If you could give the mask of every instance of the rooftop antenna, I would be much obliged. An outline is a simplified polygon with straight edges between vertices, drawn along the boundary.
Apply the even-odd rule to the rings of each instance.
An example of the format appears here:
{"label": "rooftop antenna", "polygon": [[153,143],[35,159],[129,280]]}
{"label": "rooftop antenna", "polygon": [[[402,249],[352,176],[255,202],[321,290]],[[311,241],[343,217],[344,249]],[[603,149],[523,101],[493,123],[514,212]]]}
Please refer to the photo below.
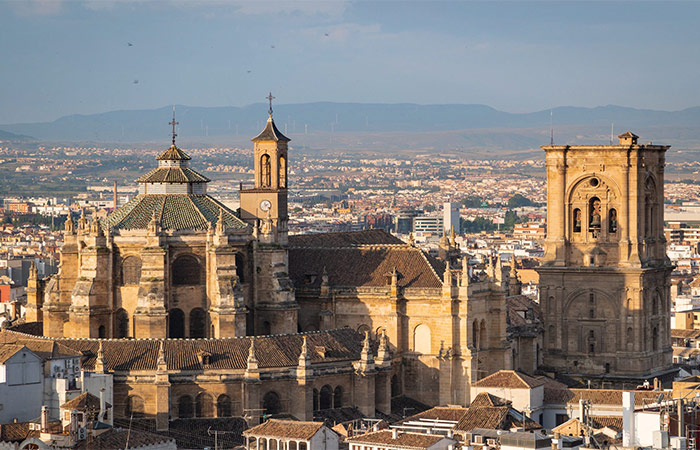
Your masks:
{"label": "rooftop antenna", "polygon": [[550,109],[550,146],[552,146],[554,145],[553,132],[553,111],[554,110]]}
{"label": "rooftop antenna", "polygon": [[269,116],[272,117],[273,111],[272,104],[272,100],[276,98],[277,97],[272,96],[271,91],[268,96],[266,98],[269,102]]}
{"label": "rooftop antenna", "polygon": [[175,117],[175,107],[173,104],[173,117],[172,122],[169,122],[170,125],[172,125],[172,145],[175,146],[175,142],[177,134],[176,133],[176,125],[179,125],[179,122],[176,122]]}

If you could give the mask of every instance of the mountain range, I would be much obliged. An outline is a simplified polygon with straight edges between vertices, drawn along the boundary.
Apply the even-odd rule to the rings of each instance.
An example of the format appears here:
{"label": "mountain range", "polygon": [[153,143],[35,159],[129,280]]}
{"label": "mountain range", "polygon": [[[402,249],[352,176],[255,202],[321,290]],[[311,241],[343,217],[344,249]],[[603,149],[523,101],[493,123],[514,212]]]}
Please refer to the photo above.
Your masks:
{"label": "mountain range", "polygon": [[[318,102],[275,106],[274,115],[277,127],[300,145],[314,147],[354,147],[369,149],[374,146],[420,149],[437,146],[459,149],[489,148],[518,150],[536,148],[540,145],[549,143],[550,116],[557,143],[608,142],[612,126],[620,133],[628,129],[647,139],[692,149],[700,149],[700,106],[677,111],[663,111],[610,105],[592,108],[566,107],[527,113],[508,113],[485,105],[471,104],[434,105]],[[98,114],[64,116],[52,122],[0,124],[0,141],[5,136],[17,140],[34,138],[51,142],[137,143],[150,142],[168,142],[171,130],[168,124],[172,116],[172,106],[157,109],[112,111]],[[255,104],[242,107],[199,107],[175,105],[179,138],[191,143],[242,145],[262,130],[267,116],[267,104]],[[434,139],[433,145],[426,141],[427,136]]]}

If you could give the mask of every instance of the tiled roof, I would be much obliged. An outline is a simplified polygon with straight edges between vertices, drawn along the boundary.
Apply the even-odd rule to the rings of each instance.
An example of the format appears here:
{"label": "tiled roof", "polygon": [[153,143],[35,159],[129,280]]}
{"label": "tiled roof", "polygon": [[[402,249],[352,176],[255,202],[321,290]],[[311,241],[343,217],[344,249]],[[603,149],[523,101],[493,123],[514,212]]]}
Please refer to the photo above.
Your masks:
{"label": "tiled roof", "polygon": [[[578,404],[580,399],[589,400],[596,405],[608,405],[621,406],[623,390],[601,389],[549,389],[545,388],[544,402],[548,404],[557,404],[561,405],[572,404]],[[635,391],[635,406],[641,406],[646,403],[654,402],[662,392],[658,391]]]}
{"label": "tiled roof", "polygon": [[158,434],[142,431],[123,429],[113,429],[97,435],[88,446],[88,441],[82,441],[78,448],[83,448],[93,450],[132,449],[136,449],[151,445],[163,444],[172,441],[173,445],[176,443],[174,438]]}
{"label": "tiled roof", "polygon": [[468,408],[462,407],[435,407],[406,418],[402,422],[422,419],[423,420],[438,420],[459,421],[467,412]]}
{"label": "tiled roof", "polygon": [[485,392],[481,392],[470,403],[470,407],[475,407],[488,406],[492,407],[509,406],[513,403],[510,401],[496,396]]}
{"label": "tiled roof", "polygon": [[23,345],[11,344],[5,344],[0,347],[0,363],[4,363],[18,352],[24,347]]}
{"label": "tiled roof", "polygon": [[288,420],[271,419],[243,432],[243,436],[261,436],[277,438],[287,438],[305,440],[311,439],[323,426],[323,422],[294,421]]}
{"label": "tiled roof", "polygon": [[426,449],[445,438],[443,436],[415,433],[408,433],[400,432],[395,440],[392,436],[392,431],[388,430],[380,431],[352,437],[345,441],[360,444],[374,444],[391,445],[409,449]]}
{"label": "tiled roof", "polygon": [[694,357],[700,355],[700,349],[696,348],[674,347],[673,348],[673,356],[678,356],[686,358],[691,356]]}
{"label": "tiled roof", "polygon": [[700,339],[700,330],[689,329],[671,329],[671,337],[681,339]]}
{"label": "tiled roof", "polygon": [[210,179],[187,167],[157,167],[135,180],[140,183],[205,183],[210,181]]}
{"label": "tiled roof", "polygon": [[242,229],[248,226],[237,217],[235,213],[224,205],[208,195],[180,194],[139,194],[125,205],[112,213],[103,221],[103,226],[108,226],[113,229],[147,229],[150,222],[155,214],[161,228],[165,230],[193,230],[208,231],[210,224],[214,226],[218,221],[220,211],[222,210],[225,228]]}
{"label": "tiled roof", "polygon": [[314,411],[314,420],[321,420],[326,423],[332,424],[349,422],[367,417],[355,406],[348,406],[344,407]]}
{"label": "tiled roof", "polygon": [[281,141],[288,142],[291,140],[283,135],[277,128],[271,116],[270,116],[263,131],[257,136],[250,140],[254,142],[261,141]]}
{"label": "tiled roof", "polygon": [[[60,406],[61,409],[70,410],[76,409],[80,411],[86,411],[90,410],[95,411],[99,411],[101,407],[100,399],[94,395],[88,392],[86,392],[66,402]],[[110,403],[106,403],[107,408],[111,407]]]}
{"label": "tiled roof", "polygon": [[156,422],[154,418],[126,418],[114,417],[114,426],[122,428],[149,432],[171,437],[176,440],[178,449],[201,449],[206,447],[215,448],[215,438],[213,430],[225,430],[227,433],[219,433],[217,439],[219,448],[231,449],[245,442],[241,434],[247,427],[245,419],[239,417],[219,418],[170,419],[167,431],[156,431]]}
{"label": "tiled roof", "polygon": [[501,426],[509,412],[510,408],[506,406],[499,407],[479,407],[469,408],[465,415],[460,420],[454,430],[463,431],[469,431],[475,428],[501,429]]}
{"label": "tiled roof", "polygon": [[406,245],[401,240],[381,229],[352,232],[319,233],[313,234],[292,235],[288,237],[290,247],[311,247],[315,248],[322,247],[331,248],[355,246],[356,245],[372,245],[387,244]]}
{"label": "tiled roof", "polygon": [[290,247],[289,252],[290,275],[297,289],[318,288],[321,283],[321,276],[325,268],[330,286],[371,287],[387,286],[394,267],[398,273],[398,286],[409,288],[442,288],[442,274],[445,266],[419,249],[406,245],[381,245],[361,245],[335,248],[319,247]]}
{"label": "tiled roof", "polygon": [[[255,338],[255,349],[260,368],[293,367],[297,366],[302,344],[303,336],[307,337],[309,349],[320,346],[325,348],[325,358],[316,352],[310,354],[312,362],[329,361],[356,361],[360,356],[364,336],[350,328],[329,330],[299,334],[213,339],[113,339],[102,340],[105,364],[107,371],[153,370],[157,368],[158,351],[163,341],[168,370],[203,370],[197,354],[203,350],[211,355],[207,369],[245,369],[251,340]],[[8,339],[20,343],[36,340],[55,341],[71,349],[81,352],[86,355],[81,365],[85,370],[93,370],[100,343],[100,339],[49,339],[3,331]]]}
{"label": "tiled roof", "polygon": [[[541,321],[540,308],[538,303],[534,301],[529,297],[524,295],[507,296],[506,299],[508,326],[516,326],[525,325],[531,323],[540,323]],[[529,320],[522,316],[527,315],[528,311],[532,311],[533,316],[531,320]]]}
{"label": "tiled roof", "polygon": [[0,424],[0,441],[5,442],[13,442],[22,441],[30,437],[38,436],[39,432],[30,430],[30,422],[24,422],[20,423],[16,423]]}
{"label": "tiled roof", "polygon": [[478,387],[511,388],[516,389],[528,389],[541,386],[545,383],[542,380],[533,378],[527,375],[511,370],[501,370],[478,381],[474,385]]}
{"label": "tiled roof", "polygon": [[173,144],[173,145],[162,153],[155,159],[160,160],[191,160],[191,157]]}

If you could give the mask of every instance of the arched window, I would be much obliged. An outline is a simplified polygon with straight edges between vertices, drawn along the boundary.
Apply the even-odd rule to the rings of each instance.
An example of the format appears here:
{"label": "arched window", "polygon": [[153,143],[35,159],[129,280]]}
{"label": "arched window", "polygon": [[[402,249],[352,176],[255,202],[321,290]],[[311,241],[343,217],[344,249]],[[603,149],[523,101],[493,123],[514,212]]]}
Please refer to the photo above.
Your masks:
{"label": "arched window", "polygon": [[577,208],[573,210],[573,232],[577,233],[581,232],[582,222],[582,217],[581,210]]}
{"label": "arched window", "polygon": [[320,391],[320,409],[322,410],[331,409],[333,406],[332,401],[333,403],[333,393],[332,388],[328,385],[324,385]]}
{"label": "arched window", "polygon": [[264,153],[261,157],[261,183],[262,187],[271,187],[271,169],[270,156]]}
{"label": "arched window", "polygon": [[128,313],[124,309],[120,308],[115,314],[115,326],[116,338],[124,338],[128,337],[129,325],[129,320]]}
{"label": "arched window", "polygon": [[477,320],[474,320],[472,326],[472,344],[474,348],[478,349],[479,347],[479,341],[478,343],[479,337],[479,324]]}
{"label": "arched window", "polygon": [[626,333],[626,344],[628,352],[633,350],[633,345],[634,341],[633,336],[633,329],[630,327],[628,327]]}
{"label": "arched window", "polygon": [[396,374],[392,376],[391,381],[391,398],[396,397],[401,395],[401,387],[398,376]]}
{"label": "arched window", "polygon": [[214,417],[214,407],[213,400],[212,396],[206,393],[200,393],[196,398],[196,402],[195,407],[196,417]]}
{"label": "arched window", "polygon": [[184,312],[178,308],[174,308],[169,311],[168,316],[168,326],[169,332],[168,336],[171,338],[185,338],[185,321]]}
{"label": "arched window", "polygon": [[227,395],[223,394],[218,397],[217,402],[217,417],[232,417],[232,411],[231,398]]}
{"label": "arched window", "polygon": [[287,169],[286,158],[283,154],[279,158],[279,172],[280,188],[286,188],[287,186]]}
{"label": "arched window", "polygon": [[588,345],[588,351],[591,355],[595,353],[596,347],[596,343],[595,334],[594,330],[589,330],[587,343]]}
{"label": "arched window", "polygon": [[194,308],[190,313],[190,338],[206,338],[206,312],[201,308]]}
{"label": "arched window", "polygon": [[615,233],[617,232],[618,224],[618,218],[616,209],[612,208],[609,211],[608,217],[609,223],[609,233]]}
{"label": "arched window", "polygon": [[548,331],[548,338],[550,345],[550,347],[554,347],[556,342],[556,338],[555,327],[552,325],[550,325]]}
{"label": "arched window", "polygon": [[654,327],[652,331],[652,349],[654,350],[658,350],[659,346],[659,335],[657,327]]}
{"label": "arched window", "polygon": [[589,297],[589,318],[593,319],[594,317],[595,319],[595,294],[590,292]]}
{"label": "arched window", "polygon": [[313,391],[313,397],[312,402],[314,411],[318,411],[320,408],[320,403],[319,392],[318,390],[314,388]]}
{"label": "arched window", "polygon": [[199,262],[194,256],[181,256],[175,260],[172,266],[172,285],[196,285],[200,284],[201,274],[201,267]]}
{"label": "arched window", "polygon": [[415,328],[414,333],[414,351],[423,354],[431,354],[431,335],[430,328],[424,324],[420,324]]}
{"label": "arched window", "polygon": [[270,335],[272,334],[271,329],[271,323],[268,321],[264,321],[262,325],[262,335]]}
{"label": "arched window", "polygon": [[488,344],[487,334],[486,336],[487,329],[485,320],[482,319],[480,324],[479,333],[480,333],[479,340],[479,349],[481,350],[487,348]]}
{"label": "arched window", "polygon": [[341,408],[342,406],[343,389],[342,386],[338,386],[334,389],[333,398],[333,407],[336,408]]}
{"label": "arched window", "polygon": [[143,417],[145,411],[144,408],[144,400],[140,396],[134,395],[128,397],[127,400],[125,414],[126,417],[135,417],[133,418]]}
{"label": "arched window", "polygon": [[136,256],[128,256],[122,261],[121,268],[121,285],[138,285],[140,281],[142,263],[140,258]]}
{"label": "arched window", "polygon": [[193,407],[193,402],[191,397],[187,395],[183,395],[185,396],[180,397],[178,401],[178,418],[192,418],[194,414]]}
{"label": "arched window", "polygon": [[366,333],[368,333],[371,331],[369,326],[364,324],[363,324],[358,327],[357,331],[364,337]]}
{"label": "arched window", "polygon": [[100,325],[98,328],[98,337],[101,338],[106,338],[106,330],[104,325]]}
{"label": "arched window", "polygon": [[600,200],[596,197],[592,197],[589,201],[589,230],[594,231],[600,230],[602,221],[601,220],[601,204]]}
{"label": "arched window", "polygon": [[240,283],[244,283],[246,282],[245,271],[245,266],[244,257],[240,253],[236,253],[235,258],[236,270],[236,274],[238,277]]}
{"label": "arched window", "polygon": [[272,415],[280,413],[281,409],[280,397],[276,392],[270,391],[265,394],[263,398],[263,406],[264,414],[268,415]]}

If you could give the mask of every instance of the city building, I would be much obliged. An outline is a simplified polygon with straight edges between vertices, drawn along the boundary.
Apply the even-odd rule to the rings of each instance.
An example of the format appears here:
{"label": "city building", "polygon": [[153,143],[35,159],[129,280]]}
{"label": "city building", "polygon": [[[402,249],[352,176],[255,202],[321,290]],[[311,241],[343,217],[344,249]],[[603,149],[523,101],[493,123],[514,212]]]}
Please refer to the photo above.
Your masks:
{"label": "city building", "polygon": [[619,136],[619,145],[542,146],[546,154],[548,195],[547,203],[548,225],[543,262],[539,268],[541,308],[545,329],[543,366],[576,377],[596,380],[600,378],[626,380],[667,377],[672,373],[672,354],[670,334],[670,277],[672,266],[666,254],[663,223],[664,179],[665,153],[669,146],[638,144],[636,135],[628,132]]}
{"label": "city building", "polygon": [[458,235],[461,231],[460,222],[460,207],[459,203],[451,202],[445,202],[443,205],[443,229],[445,233],[449,234],[453,229]]}

